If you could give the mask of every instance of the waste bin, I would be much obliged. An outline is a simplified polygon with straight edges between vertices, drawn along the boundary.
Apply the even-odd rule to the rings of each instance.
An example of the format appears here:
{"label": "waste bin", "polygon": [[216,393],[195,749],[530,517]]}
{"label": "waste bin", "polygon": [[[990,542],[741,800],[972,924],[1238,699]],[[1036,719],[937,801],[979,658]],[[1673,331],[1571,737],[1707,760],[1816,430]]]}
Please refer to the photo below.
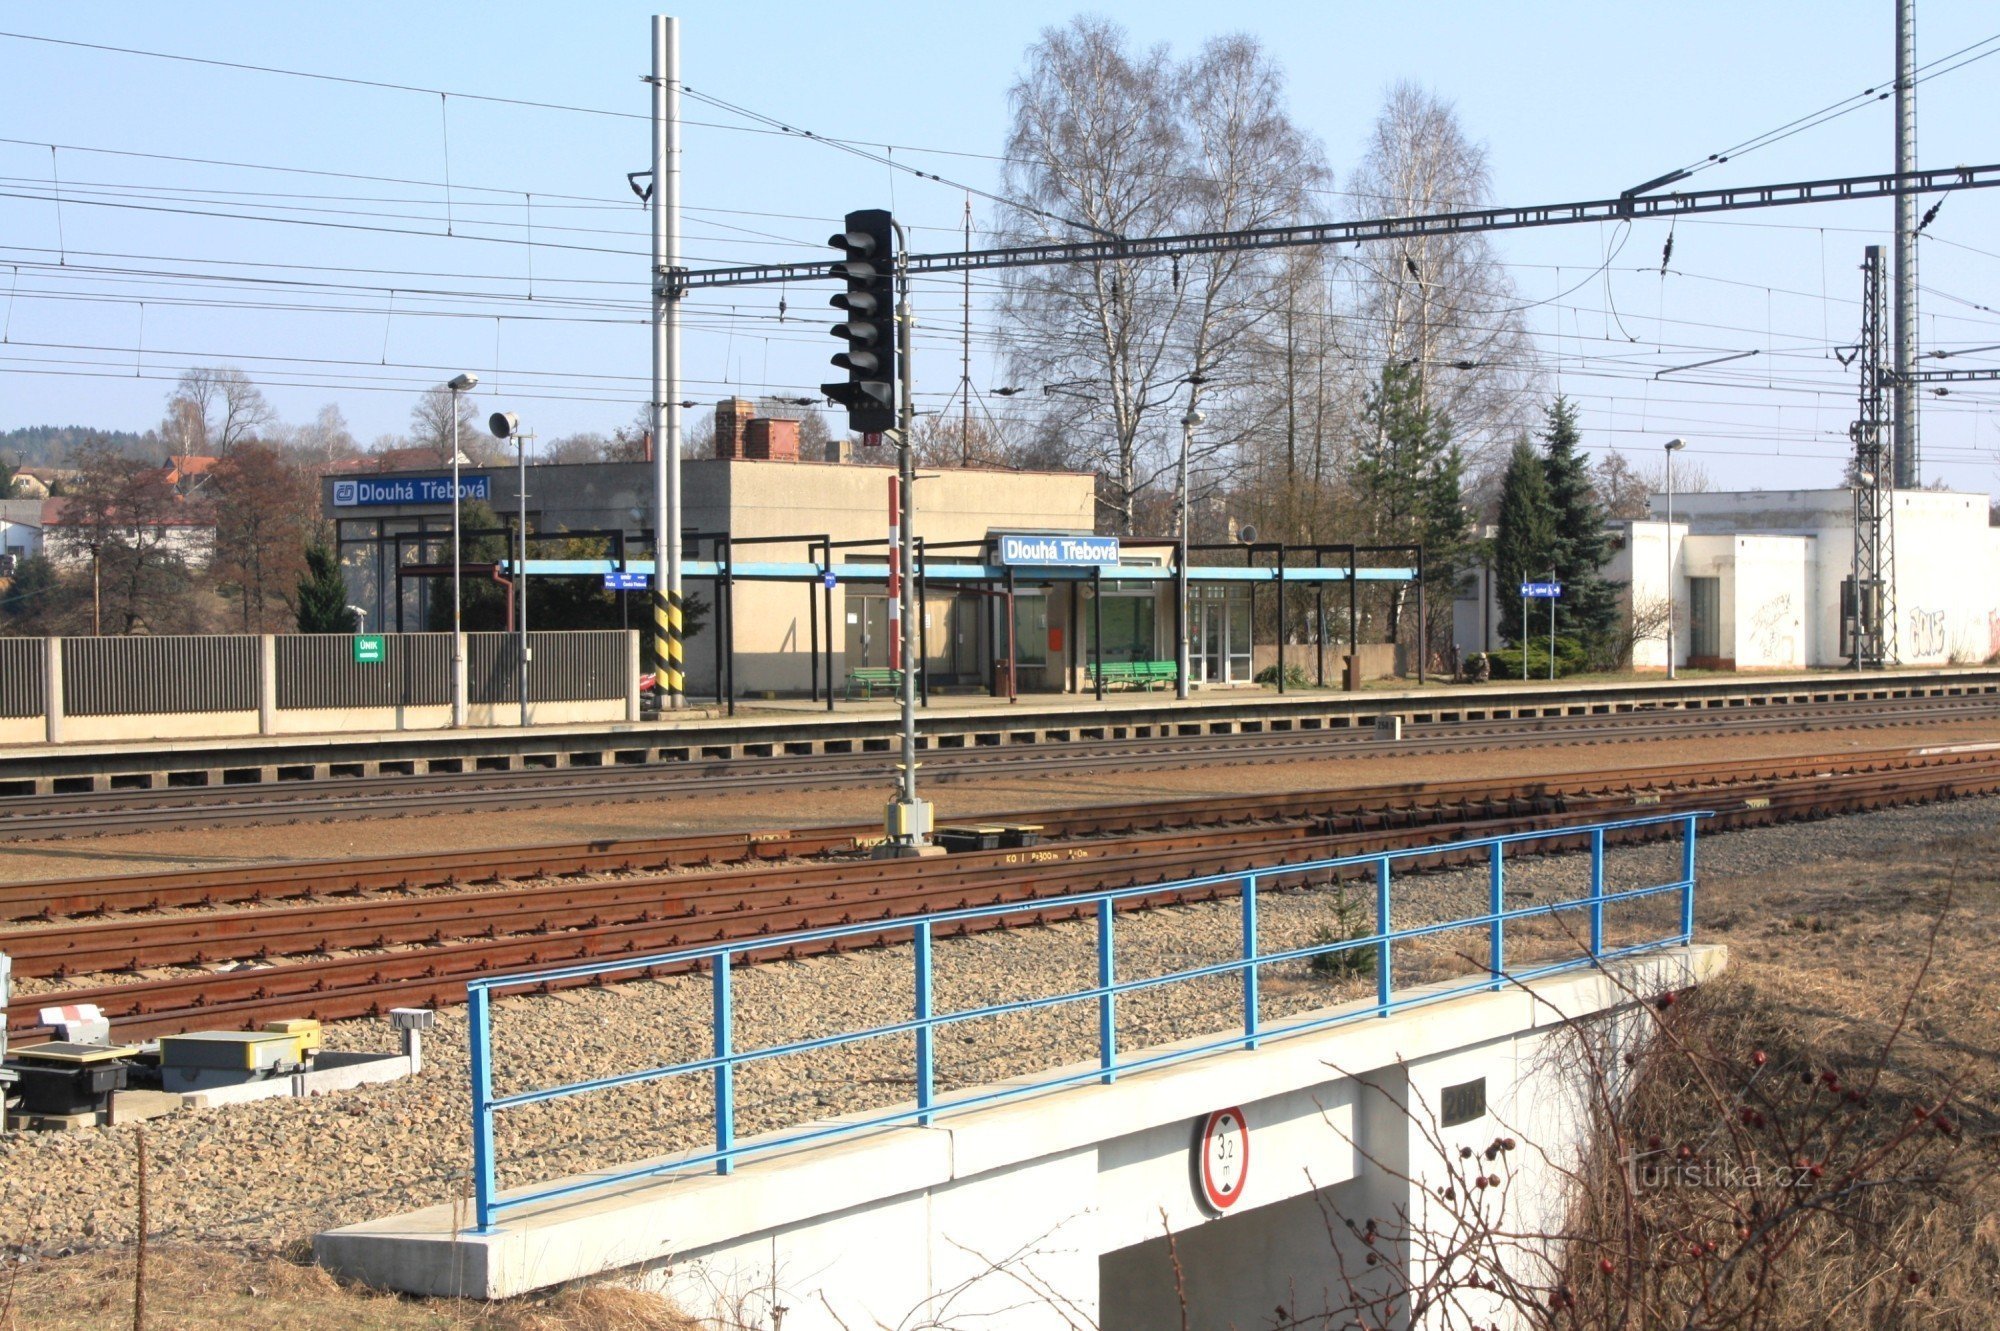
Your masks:
{"label": "waste bin", "polygon": [[1016,692],[1014,677],[1014,663],[1006,659],[995,659],[992,666],[992,677],[996,696],[1014,697]]}
{"label": "waste bin", "polygon": [[1362,687],[1361,659],[1358,654],[1343,655],[1343,686],[1346,691],[1359,691]]}

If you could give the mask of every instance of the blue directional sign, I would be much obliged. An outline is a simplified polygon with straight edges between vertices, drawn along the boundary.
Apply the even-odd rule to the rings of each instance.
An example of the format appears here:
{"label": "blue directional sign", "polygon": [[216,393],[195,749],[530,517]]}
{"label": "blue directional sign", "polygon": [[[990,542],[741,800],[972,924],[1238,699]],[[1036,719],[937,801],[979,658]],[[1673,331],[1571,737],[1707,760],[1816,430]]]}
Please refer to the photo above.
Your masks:
{"label": "blue directional sign", "polygon": [[648,575],[634,572],[613,572],[604,574],[604,585],[606,589],[615,591],[646,590],[649,584]]}
{"label": "blue directional sign", "polygon": [[1558,599],[1562,595],[1563,585],[1558,582],[1522,582],[1520,586],[1520,597],[1528,599]]}

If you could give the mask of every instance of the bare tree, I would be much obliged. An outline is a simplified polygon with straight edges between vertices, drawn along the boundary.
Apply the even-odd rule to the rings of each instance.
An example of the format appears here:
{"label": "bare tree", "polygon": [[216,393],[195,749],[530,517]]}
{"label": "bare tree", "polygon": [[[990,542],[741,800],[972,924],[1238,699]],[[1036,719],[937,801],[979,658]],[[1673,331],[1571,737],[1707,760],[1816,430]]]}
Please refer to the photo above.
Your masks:
{"label": "bare tree", "polygon": [[330,403],[322,407],[312,422],[291,428],[289,442],[293,450],[316,465],[329,465],[342,459],[358,456],[361,451],[338,406]]}
{"label": "bare tree", "polygon": [[489,446],[489,437],[468,394],[455,394],[443,384],[424,391],[412,408],[410,436],[403,446],[423,450],[432,456],[435,465],[449,466],[453,455],[453,411],[456,404],[458,420],[457,437],[458,447],[469,460],[482,464],[494,451]]}
{"label": "bare tree", "polygon": [[170,396],[162,432],[178,455],[204,455],[225,456],[238,445],[257,438],[277,425],[277,416],[256,386],[239,368],[223,367],[193,367],[184,373]]}
{"label": "bare tree", "polygon": [[543,461],[553,463],[586,463],[606,460],[616,445],[600,433],[580,432],[558,437],[543,448]]}
{"label": "bare tree", "polygon": [[[1530,426],[1530,395],[1523,391],[1528,347],[1513,286],[1484,236],[1465,234],[1367,242],[1352,256],[1358,363],[1372,379],[1391,363],[1409,363],[1417,371],[1421,405],[1453,424],[1475,469],[1497,440],[1504,445]],[[1451,103],[1414,84],[1402,81],[1390,90],[1372,132],[1363,161],[1350,180],[1351,205],[1358,217],[1411,216],[1473,209],[1490,203],[1490,179],[1486,150],[1467,136]]]}
{"label": "bare tree", "polygon": [[80,468],[64,499],[62,525],[56,529],[56,542],[65,551],[90,560],[92,633],[177,632],[196,628],[189,561],[197,552],[188,522],[193,510],[168,481],[166,470],[148,461],[122,456],[97,443],[79,455]]}
{"label": "bare tree", "polygon": [[[1080,235],[1138,236],[1280,224],[1304,215],[1310,191],[1326,174],[1317,146],[1288,119],[1282,73],[1251,38],[1236,35],[1211,41],[1187,63],[1177,63],[1164,47],[1136,53],[1123,30],[1101,19],[1082,18],[1042,34],[1012,92],[1014,118],[1008,144],[1007,187],[1030,208],[1005,211],[997,223],[1002,240],[1015,244]],[[1139,498],[1178,464],[1178,416],[1202,393],[1225,394],[1247,377],[1241,353],[1249,330],[1267,314],[1281,260],[1260,253],[1231,253],[1183,261],[1126,259],[1098,264],[1009,270],[1002,311],[1014,331],[1008,351],[1015,376],[1046,385],[1067,424],[1069,462],[1097,470],[1106,523],[1116,531],[1132,532]],[[1209,450],[1227,447],[1227,433],[1213,429],[1203,437]]]}
{"label": "bare tree", "polygon": [[[1714,482],[1701,462],[1690,460],[1684,456],[1675,460],[1672,470],[1673,491],[1679,495],[1707,493],[1714,489]],[[1666,460],[1663,454],[1642,464],[1634,471],[1647,496],[1665,494],[1667,487]],[[1641,517],[1649,516],[1649,510],[1635,515]]]}
{"label": "bare tree", "polygon": [[216,548],[212,576],[216,587],[236,598],[241,629],[246,632],[273,631],[294,620],[296,589],[306,570],[305,551],[320,536],[319,489],[309,470],[267,445],[251,442],[235,449],[216,468],[213,508],[216,522]]}

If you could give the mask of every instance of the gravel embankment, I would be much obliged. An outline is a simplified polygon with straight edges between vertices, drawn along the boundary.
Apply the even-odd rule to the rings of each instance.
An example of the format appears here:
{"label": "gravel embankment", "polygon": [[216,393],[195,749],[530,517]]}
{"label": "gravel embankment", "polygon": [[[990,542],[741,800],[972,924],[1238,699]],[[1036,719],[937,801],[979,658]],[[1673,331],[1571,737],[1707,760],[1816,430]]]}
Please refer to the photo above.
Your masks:
{"label": "gravel embankment", "polygon": [[[468,1195],[468,1099],[463,1009],[441,1012],[419,1079],[312,1101],[281,1101],[170,1117],[147,1124],[154,1234],[282,1246],[324,1228]],[[496,1089],[509,1090],[700,1057],[706,1053],[709,981],[689,977],[505,1000],[495,1023]],[[137,1128],[0,1136],[0,1248],[55,1252],[130,1239]],[[686,1078],[536,1107],[501,1117],[503,1183],[513,1184],[706,1144],[711,1106],[706,1078]],[[909,949],[898,947],[747,968],[735,975],[737,1044],[745,1048],[904,1018],[912,1005]],[[1840,861],[1875,862],[1931,855],[1954,836],[1990,829],[2000,811],[1997,798],[1718,835],[1703,841],[1703,878],[1753,875]],[[910,1037],[892,1037],[758,1064],[739,1073],[740,1134],[907,1099]],[[1094,925],[1067,923],[937,942],[937,1002],[940,1012],[1085,987],[1095,982]],[[942,1091],[1095,1056],[1095,1005],[966,1022],[938,1039],[938,1075]],[[1234,899],[1118,919],[1120,979],[1162,973],[1232,957],[1240,944],[1240,906]],[[1240,1018],[1241,984],[1225,976],[1129,995],[1120,1001],[1120,1044],[1130,1048],[1228,1028]],[[1352,889],[1265,894],[1259,944],[1266,952],[1309,944],[1321,928],[1371,928],[1372,895]],[[1483,910],[1484,869],[1410,876],[1397,882],[1398,927]],[[1267,1020],[1373,990],[1366,975],[1335,980],[1294,963],[1271,967],[1263,980]],[[1510,905],[1566,898],[1585,890],[1584,860],[1572,857],[1517,865],[1509,874]],[[1403,981],[1465,971],[1484,945],[1480,930],[1398,949],[1395,972]],[[1672,875],[1676,850],[1657,845],[1612,852],[1611,891]],[[328,1029],[331,1047],[389,1049],[395,1036],[379,1023],[353,1022]],[[1510,955],[1517,963],[1564,942],[1558,929],[1546,924],[1510,930]],[[1659,928],[1671,912],[1665,901],[1611,928]]]}

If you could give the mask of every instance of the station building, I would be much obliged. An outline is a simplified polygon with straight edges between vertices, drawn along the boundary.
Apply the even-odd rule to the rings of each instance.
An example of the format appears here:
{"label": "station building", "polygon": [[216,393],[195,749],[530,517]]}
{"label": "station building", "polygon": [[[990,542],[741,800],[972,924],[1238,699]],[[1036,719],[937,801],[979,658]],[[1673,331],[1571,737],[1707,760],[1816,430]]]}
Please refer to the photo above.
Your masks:
{"label": "station building", "polygon": [[[1664,618],[1671,588],[1676,665],[1731,670],[1840,667],[1850,661],[1843,608],[1851,604],[1855,535],[1853,491],[1837,489],[1676,494],[1673,523],[1664,521],[1665,496],[1652,496],[1653,518],[1614,522],[1617,549],[1605,575],[1625,584],[1621,609],[1634,636],[1633,664],[1640,669],[1665,669],[1667,645]],[[1898,490],[1891,495],[1893,658],[1903,665],[1975,664],[2000,656],[2000,529],[1991,525],[1987,496],[1934,490]],[[1455,622],[1460,652],[1492,649],[1491,585],[1510,595],[1506,580],[1481,571],[1457,604]]]}
{"label": "station building", "polygon": [[[718,405],[714,456],[682,459],[684,586],[707,605],[702,626],[685,645],[690,693],[747,696],[853,692],[858,672],[888,667],[890,620],[884,571],[893,450],[856,449],[847,461],[800,458],[796,422],[753,418],[751,404],[733,398]],[[1080,473],[955,468],[921,472],[916,489],[920,646],[931,691],[1074,692],[1095,687],[1093,667],[1176,661],[1179,605],[1171,541],[1126,539],[1092,547],[1105,556],[1066,557],[1060,539],[1092,536],[1096,511],[1095,479]],[[441,626],[431,607],[449,603],[450,470],[433,468],[323,477],[323,512],[333,523],[349,594],[372,632],[413,632]],[[532,465],[527,469],[528,575],[600,578],[616,569],[650,573],[651,462]],[[1257,583],[1319,581],[1323,600],[1331,582],[1349,576],[1352,557],[1330,558],[1328,549],[1272,558],[1236,546],[1209,576],[1190,578],[1191,682],[1204,687],[1249,686],[1260,661],[1252,639]],[[463,467],[466,498],[485,502],[510,529],[520,502],[517,468]],[[650,620],[647,591],[619,592],[623,623],[642,629]],[[1375,580],[1397,571],[1370,567],[1354,576]]]}

